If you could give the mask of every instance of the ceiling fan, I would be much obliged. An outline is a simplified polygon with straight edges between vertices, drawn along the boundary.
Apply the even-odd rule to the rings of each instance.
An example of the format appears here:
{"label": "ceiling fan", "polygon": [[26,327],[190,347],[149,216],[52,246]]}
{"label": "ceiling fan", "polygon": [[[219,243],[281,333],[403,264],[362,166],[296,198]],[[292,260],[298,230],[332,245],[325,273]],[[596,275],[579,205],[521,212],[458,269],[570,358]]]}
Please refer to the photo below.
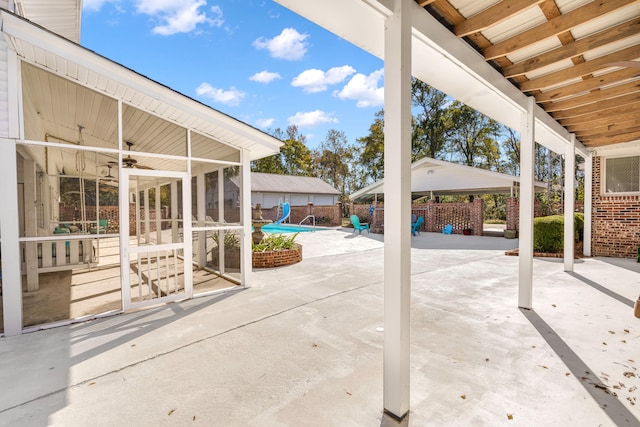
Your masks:
{"label": "ceiling fan", "polygon": [[[128,152],[127,156],[122,158],[122,164],[123,168],[130,168],[145,169],[150,170],[153,168],[139,164],[137,160],[131,156],[130,151],[131,153],[131,148],[134,144],[133,142],[127,141],[125,143],[128,147]],[[117,162],[109,162],[111,166],[117,166]]]}
{"label": "ceiling fan", "polygon": [[112,168],[116,162],[109,162],[106,166],[108,169],[108,174],[100,179],[102,180],[100,181],[112,182],[117,181],[117,178],[116,177],[112,175]]}

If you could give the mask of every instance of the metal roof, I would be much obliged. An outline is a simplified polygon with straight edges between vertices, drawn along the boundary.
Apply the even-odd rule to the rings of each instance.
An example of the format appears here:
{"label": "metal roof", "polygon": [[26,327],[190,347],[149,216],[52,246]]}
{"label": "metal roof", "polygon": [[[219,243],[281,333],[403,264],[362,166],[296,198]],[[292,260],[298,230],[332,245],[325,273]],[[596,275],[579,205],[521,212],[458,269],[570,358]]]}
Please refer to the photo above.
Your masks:
{"label": "metal roof", "polygon": [[297,176],[263,173],[251,172],[251,191],[256,192],[291,193],[316,194],[340,195],[340,192],[319,178],[315,177]]}
{"label": "metal roof", "polygon": [[484,59],[524,93],[535,98],[538,104],[588,148],[640,140],[640,124],[637,119],[640,112],[640,61],[634,61],[640,59],[640,3],[636,0],[610,0],[597,2],[589,0],[539,0],[515,2],[492,0],[477,1],[473,0],[415,0],[430,14],[438,19],[444,26],[479,52]]}
{"label": "metal roof", "polygon": [[[411,176],[412,192],[414,196],[420,196],[432,194],[439,195],[458,195],[509,194],[519,186],[520,178],[506,174],[430,158],[423,158],[413,163]],[[384,178],[350,195],[352,202],[361,199],[372,199],[374,195],[382,195],[384,191]],[[547,188],[546,182],[534,182],[536,191],[541,191]]]}

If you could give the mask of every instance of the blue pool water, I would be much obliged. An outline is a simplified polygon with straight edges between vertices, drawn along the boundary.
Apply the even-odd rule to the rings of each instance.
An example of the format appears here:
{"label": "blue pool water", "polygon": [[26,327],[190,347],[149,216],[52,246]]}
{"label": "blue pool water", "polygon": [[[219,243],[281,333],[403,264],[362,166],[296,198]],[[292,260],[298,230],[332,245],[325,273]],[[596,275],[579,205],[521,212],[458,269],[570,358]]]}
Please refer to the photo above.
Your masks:
{"label": "blue pool water", "polygon": [[266,225],[262,227],[263,232],[274,233],[288,233],[307,232],[311,232],[315,230],[310,227],[301,226],[297,225],[271,224]]}

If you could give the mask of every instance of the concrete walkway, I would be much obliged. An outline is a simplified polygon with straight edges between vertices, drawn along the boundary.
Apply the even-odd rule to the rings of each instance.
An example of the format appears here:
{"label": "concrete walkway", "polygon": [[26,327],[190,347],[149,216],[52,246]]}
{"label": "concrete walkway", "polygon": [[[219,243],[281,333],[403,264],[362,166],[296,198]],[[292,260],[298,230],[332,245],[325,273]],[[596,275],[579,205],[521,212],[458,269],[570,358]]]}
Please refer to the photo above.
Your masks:
{"label": "concrete walkway", "polygon": [[[0,425],[31,426],[197,425],[220,426],[396,426],[394,422],[382,416],[383,276],[382,235],[353,235],[346,229],[298,235],[304,247],[304,261],[292,266],[253,272],[253,288],[163,306],[158,308],[0,340]],[[522,311],[517,308],[517,257],[504,256],[504,250],[517,246],[517,241],[500,238],[423,234],[413,238],[411,415],[403,425],[500,426],[640,426],[640,320],[633,317],[633,302],[640,292],[640,265],[630,260],[591,259],[577,260],[574,274],[563,273],[562,260],[538,259],[534,261],[534,311]]]}

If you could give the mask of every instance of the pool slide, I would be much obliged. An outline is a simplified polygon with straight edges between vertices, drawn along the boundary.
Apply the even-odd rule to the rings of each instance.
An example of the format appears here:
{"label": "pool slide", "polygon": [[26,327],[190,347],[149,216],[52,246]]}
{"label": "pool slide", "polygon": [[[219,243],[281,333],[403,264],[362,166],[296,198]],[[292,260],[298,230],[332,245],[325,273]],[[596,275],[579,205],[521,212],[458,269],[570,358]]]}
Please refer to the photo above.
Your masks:
{"label": "pool slide", "polygon": [[290,215],[290,205],[288,202],[284,202],[282,205],[283,209],[283,213],[282,217],[274,222],[274,224],[280,224],[287,219]]}

